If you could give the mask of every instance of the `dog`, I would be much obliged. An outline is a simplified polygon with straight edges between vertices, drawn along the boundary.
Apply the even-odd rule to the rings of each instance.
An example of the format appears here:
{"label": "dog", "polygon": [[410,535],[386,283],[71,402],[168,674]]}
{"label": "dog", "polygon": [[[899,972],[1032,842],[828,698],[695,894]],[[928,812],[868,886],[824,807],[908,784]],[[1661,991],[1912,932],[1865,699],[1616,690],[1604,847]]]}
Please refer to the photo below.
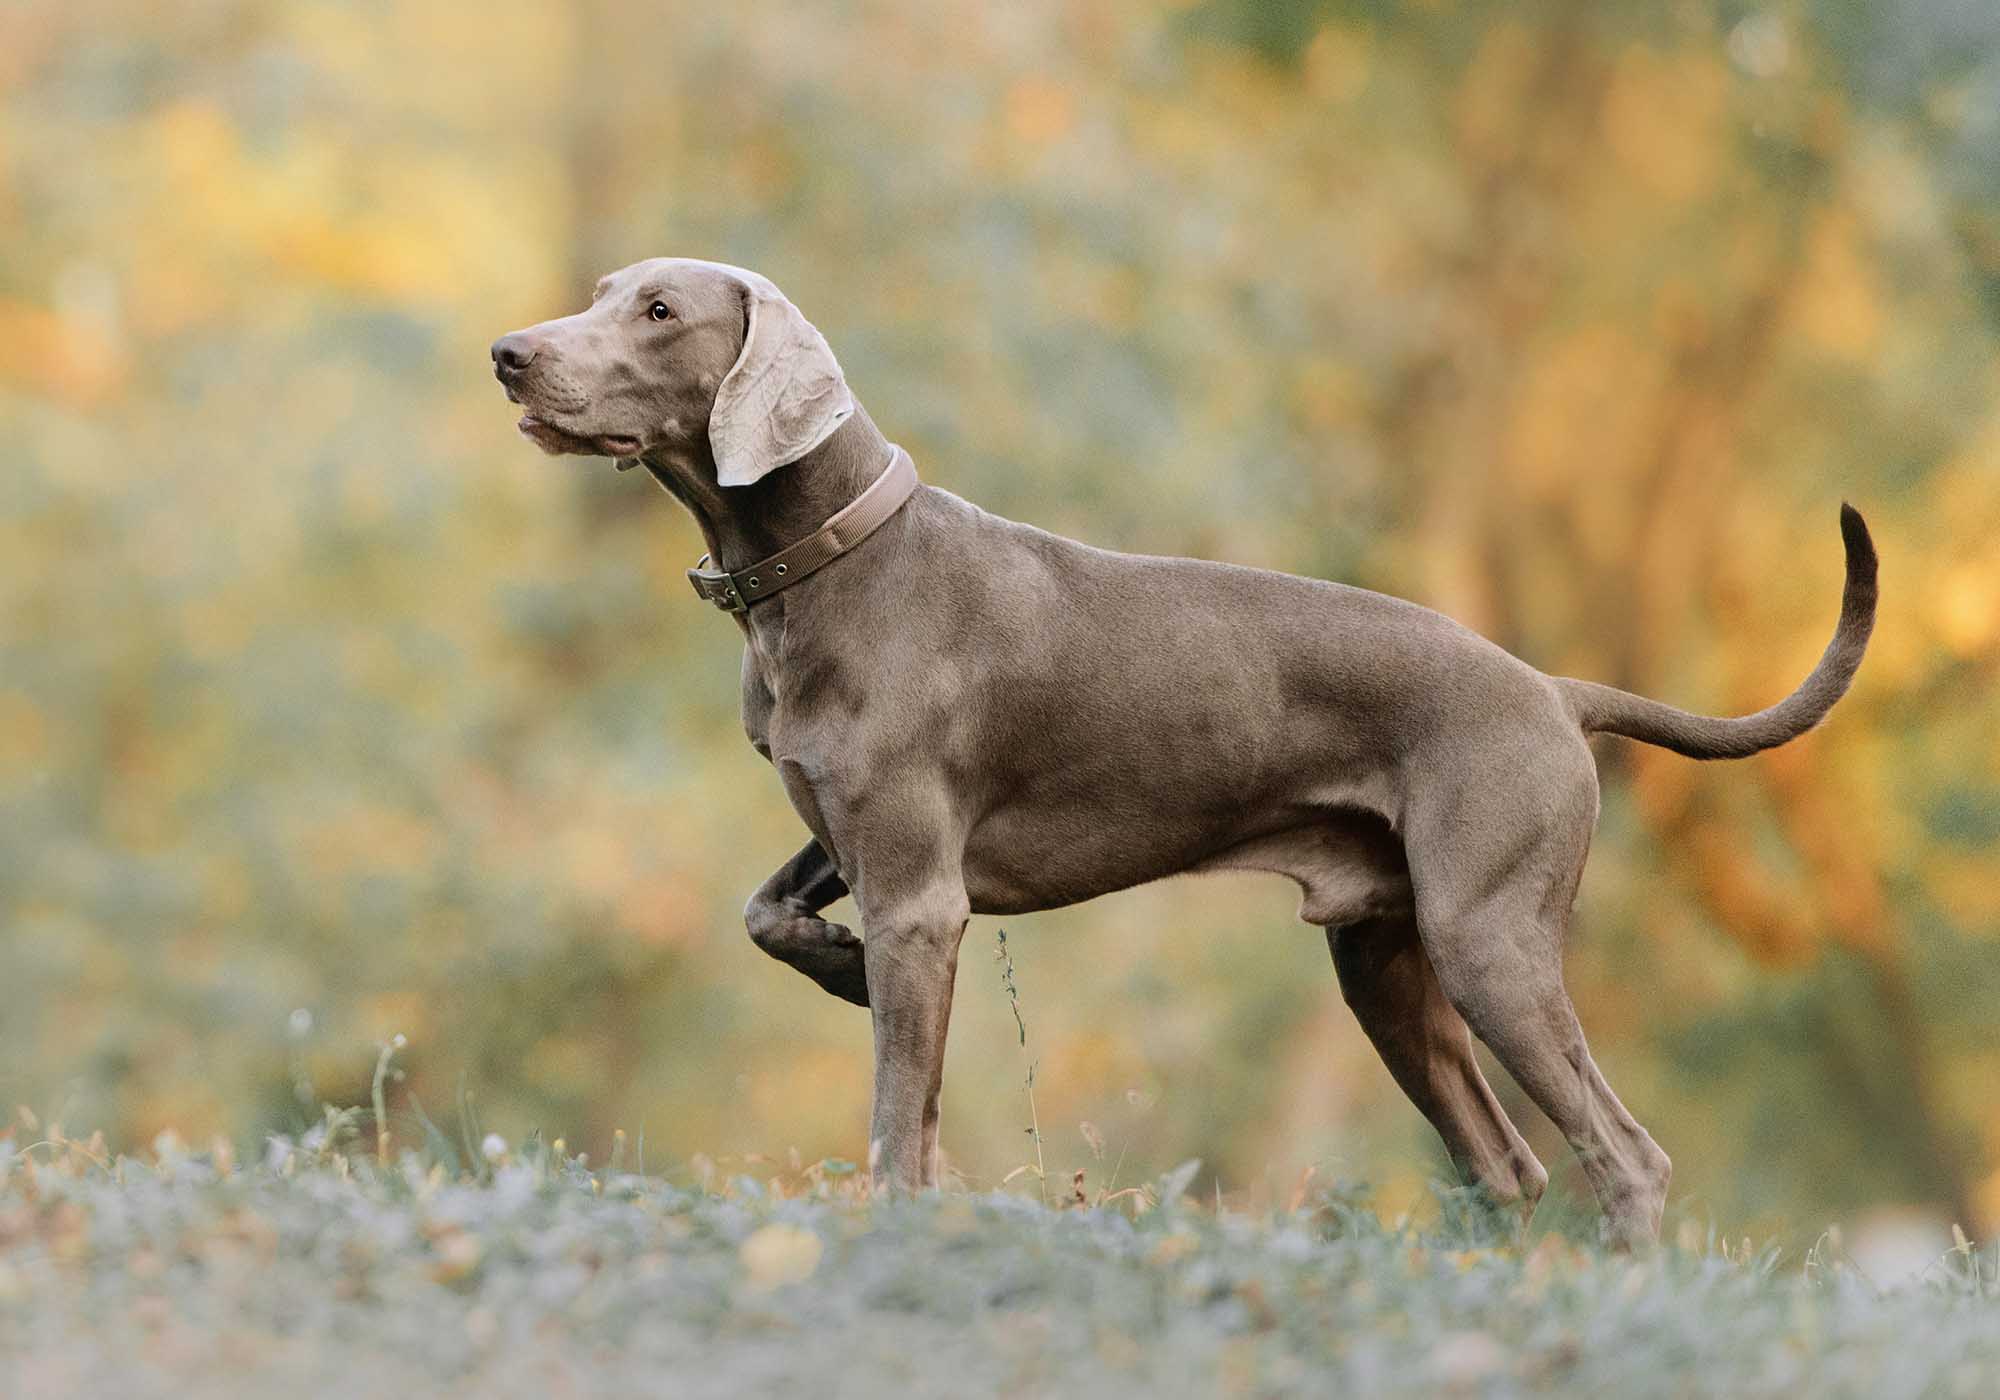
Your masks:
{"label": "dog", "polygon": [[[1778,705],[1744,718],[1706,718],[1596,683],[1546,675],[1436,611],[1355,587],[1219,563],[1108,552],[990,514],[918,476],[853,396],[829,344],[773,283],[750,270],[692,259],[654,259],[604,277],[588,309],[502,336],[490,353],[525,435],[548,453],[608,456],[644,468],[693,515],[708,548],[694,590],[732,614],[745,639],[741,714],[752,746],[771,763],[812,838],[750,897],[744,918],[756,946],[873,1014],[874,1070],[869,1166],[892,1189],[936,1185],[939,1090],[958,949],[969,916],[1052,909],[1183,872],[1246,868],[1289,876],[1302,890],[1301,918],[1325,929],[1341,991],[1399,1085],[1434,1125],[1460,1172],[1498,1201],[1530,1213],[1548,1176],[1497,1102],[1472,1053],[1476,1034],[1576,1151],[1617,1245],[1656,1241],[1671,1174],[1669,1157],[1623,1107],[1594,1063],[1560,975],[1564,935],[1600,804],[1589,733],[1614,733],[1700,759],[1739,758],[1785,743],[1817,725],[1850,685],[1874,622],[1877,562],[1862,516],[1842,506],[1847,576],[1836,634],[1808,678]],[[819,914],[851,892],[865,938]]]}

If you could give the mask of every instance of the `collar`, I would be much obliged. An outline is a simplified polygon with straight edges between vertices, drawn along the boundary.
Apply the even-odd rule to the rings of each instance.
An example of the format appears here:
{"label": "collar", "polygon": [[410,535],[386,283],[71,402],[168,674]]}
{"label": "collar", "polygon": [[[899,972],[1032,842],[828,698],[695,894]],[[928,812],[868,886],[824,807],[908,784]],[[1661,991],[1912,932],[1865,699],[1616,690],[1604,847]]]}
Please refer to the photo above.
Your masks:
{"label": "collar", "polygon": [[920,483],[912,460],[902,448],[892,445],[890,462],[876,479],[848,504],[808,536],[763,559],[735,572],[707,568],[711,557],[704,553],[696,567],[685,572],[697,595],[726,612],[739,613],[794,584],[854,548],[889,519],[905,504]]}

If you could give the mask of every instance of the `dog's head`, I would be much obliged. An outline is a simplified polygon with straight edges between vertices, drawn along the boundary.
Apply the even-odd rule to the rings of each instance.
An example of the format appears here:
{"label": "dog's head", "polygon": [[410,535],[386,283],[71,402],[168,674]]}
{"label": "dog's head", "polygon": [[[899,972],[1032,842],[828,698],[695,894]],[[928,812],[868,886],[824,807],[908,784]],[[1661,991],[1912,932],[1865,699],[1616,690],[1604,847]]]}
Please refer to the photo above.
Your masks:
{"label": "dog's head", "polygon": [[600,280],[589,309],[504,335],[491,346],[495,372],[510,399],[526,408],[518,429],[548,453],[638,458],[657,451],[684,456],[713,470],[720,486],[744,486],[818,447],[853,411],[853,402],[838,364],[823,337],[769,280],[745,269],[690,259],[655,259],[631,265]]}

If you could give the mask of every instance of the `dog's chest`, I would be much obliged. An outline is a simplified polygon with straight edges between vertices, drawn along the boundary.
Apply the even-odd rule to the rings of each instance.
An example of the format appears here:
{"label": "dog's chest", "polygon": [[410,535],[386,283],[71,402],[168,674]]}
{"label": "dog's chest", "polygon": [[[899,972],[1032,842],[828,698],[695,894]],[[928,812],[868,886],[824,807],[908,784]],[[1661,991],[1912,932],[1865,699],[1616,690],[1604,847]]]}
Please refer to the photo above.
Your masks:
{"label": "dog's chest", "polygon": [[744,728],[754,748],[767,759],[771,758],[771,727],[775,705],[773,681],[774,651],[770,638],[760,635],[761,628],[746,627],[746,644],[742,665],[741,711]]}

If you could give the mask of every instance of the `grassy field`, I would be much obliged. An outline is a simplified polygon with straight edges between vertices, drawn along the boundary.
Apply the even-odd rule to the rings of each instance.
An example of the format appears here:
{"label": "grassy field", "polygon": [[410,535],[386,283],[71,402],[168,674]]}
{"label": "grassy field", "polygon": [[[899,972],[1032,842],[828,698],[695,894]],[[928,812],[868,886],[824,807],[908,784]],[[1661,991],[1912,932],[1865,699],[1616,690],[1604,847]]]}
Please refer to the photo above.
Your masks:
{"label": "grassy field", "polygon": [[1303,1193],[1297,1208],[1253,1216],[1187,1200],[1191,1168],[1104,1204],[1063,1208],[1008,1193],[869,1201],[851,1164],[824,1163],[732,1177],[707,1167],[686,1181],[589,1166],[557,1145],[484,1143],[478,1170],[452,1170],[436,1151],[407,1152],[385,1169],[347,1116],[296,1141],[274,1140],[253,1164],[162,1140],[146,1160],[107,1157],[98,1143],[0,1141],[0,1394],[15,1396],[350,1394],[363,1395],[1128,1394],[1992,1395],[2000,1370],[2000,1250],[1948,1253],[1917,1286],[1882,1292],[1825,1240],[1803,1259],[1687,1237],[1642,1258],[1613,1256],[1543,1225],[1517,1239],[1449,1195],[1437,1227],[1381,1222],[1351,1189]]}

